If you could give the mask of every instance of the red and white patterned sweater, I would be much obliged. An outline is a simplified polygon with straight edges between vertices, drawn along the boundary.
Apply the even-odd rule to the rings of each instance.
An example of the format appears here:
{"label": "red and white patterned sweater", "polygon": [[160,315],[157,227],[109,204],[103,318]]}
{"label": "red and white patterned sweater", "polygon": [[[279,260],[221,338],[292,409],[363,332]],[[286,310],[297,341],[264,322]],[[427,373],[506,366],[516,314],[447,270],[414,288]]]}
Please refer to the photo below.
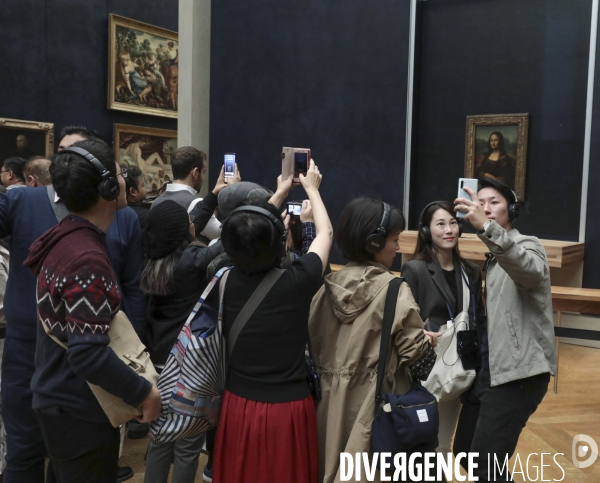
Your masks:
{"label": "red and white patterned sweater", "polygon": [[[89,388],[86,381],[100,386],[107,391],[120,397],[129,404],[137,406],[145,399],[152,386],[124,364],[108,346],[109,341],[108,332],[112,317],[119,309],[121,294],[104,245],[105,234],[87,220],[71,215],[40,237],[30,248],[30,254],[25,263],[37,277],[37,303],[39,322],[35,361],[36,369],[32,382],[34,409],[58,407],[71,412],[73,416],[90,421],[104,422],[108,420]],[[42,324],[50,328],[56,337],[68,345],[67,351],[46,334]]]}

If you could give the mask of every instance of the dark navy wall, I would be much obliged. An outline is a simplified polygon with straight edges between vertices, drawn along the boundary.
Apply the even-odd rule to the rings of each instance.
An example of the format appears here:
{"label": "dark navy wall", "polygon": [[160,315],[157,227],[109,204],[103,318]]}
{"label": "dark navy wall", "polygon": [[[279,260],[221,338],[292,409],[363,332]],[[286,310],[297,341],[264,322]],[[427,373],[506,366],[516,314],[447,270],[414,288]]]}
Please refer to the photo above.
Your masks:
{"label": "dark navy wall", "polygon": [[110,12],[172,30],[178,31],[178,0],[3,0],[0,21],[0,117],[49,122],[54,123],[56,138],[64,125],[85,125],[96,130],[108,141],[112,141],[113,123],[119,123],[177,130],[177,120],[107,110],[108,22]]}
{"label": "dark navy wall", "polygon": [[600,288],[600,48],[598,48],[596,54],[593,113],[589,177],[589,187],[587,205],[586,236],[583,281],[583,287],[590,288]]}
{"label": "dark navy wall", "polygon": [[[408,54],[409,2],[393,0],[288,0],[260,0],[249,2],[234,0],[212,1],[210,133],[211,185],[215,180],[226,152],[235,151],[242,177],[274,189],[276,176],[281,173],[281,146],[309,147],[324,177],[321,192],[334,223],[345,204],[359,195],[378,196],[398,207],[402,206],[405,134],[406,92]],[[294,195],[298,199],[305,197],[300,187]]]}
{"label": "dark navy wall", "polygon": [[420,78],[416,88],[418,110],[415,116],[416,147],[413,158],[411,227],[415,227],[418,215],[425,204],[436,199],[453,200],[456,196],[458,178],[464,176],[466,115],[522,113],[530,113],[528,153],[526,173],[526,201],[517,227],[524,232],[543,238],[578,240],[581,190],[591,8],[591,0],[433,0],[420,3]]}

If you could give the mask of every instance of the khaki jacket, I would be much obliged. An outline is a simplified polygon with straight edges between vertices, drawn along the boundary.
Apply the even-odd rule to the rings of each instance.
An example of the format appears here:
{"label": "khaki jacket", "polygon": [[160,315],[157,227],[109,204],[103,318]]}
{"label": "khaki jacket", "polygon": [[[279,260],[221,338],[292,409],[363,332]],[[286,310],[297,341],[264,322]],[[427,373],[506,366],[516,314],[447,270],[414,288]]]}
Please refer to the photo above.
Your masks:
{"label": "khaki jacket", "polygon": [[[320,459],[320,481],[327,483],[340,481],[340,452],[370,452],[372,423],[375,409],[375,389],[384,306],[388,285],[395,275],[379,264],[365,265],[350,263],[341,270],[326,277],[324,285],[313,299],[309,321],[309,329],[315,361],[322,376],[321,383],[323,396],[317,408]],[[407,366],[414,364],[427,350],[428,342],[423,332],[423,323],[408,284],[403,283],[399,290],[391,341],[394,349],[390,351],[383,391],[400,394],[409,391],[411,380]],[[366,483],[364,470],[361,475]]]}
{"label": "khaki jacket", "polygon": [[548,260],[542,244],[536,237],[522,235],[514,228],[508,232],[492,221],[485,232],[479,234],[479,238],[485,243],[495,258],[489,265],[486,276],[487,332],[488,333],[491,386],[496,386],[512,381],[548,372],[555,375],[557,362],[556,358],[550,275]]}

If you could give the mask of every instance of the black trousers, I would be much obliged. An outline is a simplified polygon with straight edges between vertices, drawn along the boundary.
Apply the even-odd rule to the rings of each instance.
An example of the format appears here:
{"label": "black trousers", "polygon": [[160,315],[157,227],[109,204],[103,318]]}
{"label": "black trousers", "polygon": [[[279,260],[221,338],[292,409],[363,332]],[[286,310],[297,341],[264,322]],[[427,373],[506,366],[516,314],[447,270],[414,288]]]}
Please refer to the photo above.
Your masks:
{"label": "black trousers", "polygon": [[[474,460],[479,465],[473,474],[479,477],[479,482],[498,481],[513,481],[507,464],[501,472],[505,460],[510,459],[514,453],[521,433],[529,418],[536,410],[547,391],[551,374],[545,373],[490,388],[490,374],[488,369],[480,369],[473,385],[461,398],[463,404],[455,435],[453,451],[455,455],[462,452],[477,452],[480,456]],[[494,457],[498,460],[499,465],[494,466]],[[488,469],[488,456],[490,464]]]}
{"label": "black trousers", "polygon": [[36,411],[37,416],[52,463],[57,483],[115,483],[117,474],[120,437],[119,428],[114,428],[108,423],[94,423],[75,418],[59,408],[51,408]]}

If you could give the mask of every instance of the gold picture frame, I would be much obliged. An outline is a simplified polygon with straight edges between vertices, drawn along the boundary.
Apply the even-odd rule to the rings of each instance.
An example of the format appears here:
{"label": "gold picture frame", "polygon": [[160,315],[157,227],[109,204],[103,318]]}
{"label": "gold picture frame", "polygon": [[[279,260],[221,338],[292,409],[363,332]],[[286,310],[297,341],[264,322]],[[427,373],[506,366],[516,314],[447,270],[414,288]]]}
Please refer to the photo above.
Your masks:
{"label": "gold picture frame", "polygon": [[465,158],[465,177],[481,179],[485,177],[496,177],[507,183],[515,192],[520,202],[525,199],[525,183],[528,135],[529,114],[525,113],[512,114],[474,115],[467,116],[466,127]]}
{"label": "gold picture frame", "polygon": [[109,27],[108,92],[108,109],[173,118],[177,118],[178,86],[178,33],[114,14],[110,14]]}
{"label": "gold picture frame", "polygon": [[[35,155],[40,155],[48,157],[54,153],[54,124],[45,122],[0,118],[0,163],[9,157],[18,156],[26,159]],[[23,144],[22,137],[26,138]]]}
{"label": "gold picture frame", "polygon": [[113,137],[114,153],[120,165],[127,167],[135,166],[139,168],[142,173],[142,177],[148,196],[157,196],[160,188],[168,181],[173,181],[171,163],[177,147],[177,131],[120,124],[115,124]]}

